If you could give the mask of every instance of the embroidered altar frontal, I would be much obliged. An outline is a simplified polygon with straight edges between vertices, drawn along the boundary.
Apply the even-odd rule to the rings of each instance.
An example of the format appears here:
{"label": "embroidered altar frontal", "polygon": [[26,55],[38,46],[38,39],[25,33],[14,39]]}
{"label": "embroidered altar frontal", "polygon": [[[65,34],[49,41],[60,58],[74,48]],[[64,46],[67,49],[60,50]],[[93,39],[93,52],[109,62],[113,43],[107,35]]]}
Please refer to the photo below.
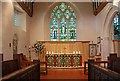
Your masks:
{"label": "embroidered altar frontal", "polygon": [[46,54],[46,59],[48,68],[49,67],[77,67],[82,66],[82,58],[81,54]]}

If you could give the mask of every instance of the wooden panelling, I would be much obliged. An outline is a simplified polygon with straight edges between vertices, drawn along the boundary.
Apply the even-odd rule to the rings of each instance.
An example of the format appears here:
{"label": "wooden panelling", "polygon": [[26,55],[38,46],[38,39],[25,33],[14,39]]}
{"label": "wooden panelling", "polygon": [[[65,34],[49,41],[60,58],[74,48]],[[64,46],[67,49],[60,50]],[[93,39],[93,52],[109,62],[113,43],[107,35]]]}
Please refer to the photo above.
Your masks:
{"label": "wooden panelling", "polygon": [[95,81],[119,81],[120,79],[120,74],[109,69],[104,68],[99,66],[95,64],[93,64],[95,63],[89,60],[88,63],[88,81],[94,80]]}
{"label": "wooden panelling", "polygon": [[114,53],[118,53],[116,54],[120,55],[120,40],[113,40],[114,49]]}
{"label": "wooden panelling", "polygon": [[0,61],[3,61],[3,55],[4,54],[0,53]]}
{"label": "wooden panelling", "polygon": [[[10,73],[10,74],[3,77],[2,76],[2,80],[0,77],[1,81],[25,81],[23,80],[28,81],[40,81],[40,62],[39,61],[35,61],[36,63],[27,67],[26,67],[22,69],[20,69],[14,72]],[[11,66],[12,66],[12,65],[11,64]]]}
{"label": "wooden panelling", "polygon": [[3,61],[2,64],[2,76],[4,76],[13,72],[20,69],[18,65],[18,61],[16,60],[11,60],[7,61]]}

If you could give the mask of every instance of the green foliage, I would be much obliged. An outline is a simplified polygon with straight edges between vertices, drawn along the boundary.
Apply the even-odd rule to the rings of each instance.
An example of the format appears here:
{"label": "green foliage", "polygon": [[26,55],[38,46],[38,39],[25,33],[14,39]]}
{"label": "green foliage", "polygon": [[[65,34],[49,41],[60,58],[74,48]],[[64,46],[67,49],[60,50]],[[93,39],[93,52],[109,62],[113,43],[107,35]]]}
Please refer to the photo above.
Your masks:
{"label": "green foliage", "polygon": [[33,49],[34,47],[35,52],[39,54],[40,53],[41,55],[41,53],[44,48],[44,46],[42,42],[37,41],[32,47]]}

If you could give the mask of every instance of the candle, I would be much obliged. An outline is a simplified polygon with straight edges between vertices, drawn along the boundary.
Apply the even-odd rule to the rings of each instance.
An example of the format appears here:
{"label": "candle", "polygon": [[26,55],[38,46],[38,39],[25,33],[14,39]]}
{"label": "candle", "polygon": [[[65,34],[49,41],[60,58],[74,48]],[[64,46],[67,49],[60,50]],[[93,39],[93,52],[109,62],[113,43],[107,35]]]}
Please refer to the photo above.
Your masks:
{"label": "candle", "polygon": [[73,51],[73,54],[75,54],[75,51]]}
{"label": "candle", "polygon": [[76,54],[78,54],[78,51],[76,51]]}

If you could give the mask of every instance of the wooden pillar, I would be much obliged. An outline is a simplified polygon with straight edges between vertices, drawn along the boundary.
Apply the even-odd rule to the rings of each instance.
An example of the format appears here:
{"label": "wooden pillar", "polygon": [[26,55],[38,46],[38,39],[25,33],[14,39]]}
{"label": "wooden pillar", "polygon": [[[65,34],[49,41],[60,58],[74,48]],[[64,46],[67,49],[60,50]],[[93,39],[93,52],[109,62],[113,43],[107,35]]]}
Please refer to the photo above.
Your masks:
{"label": "wooden pillar", "polygon": [[109,64],[109,69],[114,70],[113,64],[115,59],[117,58],[117,53],[110,53],[109,60],[110,61]]}
{"label": "wooden pillar", "polygon": [[94,59],[88,59],[88,81],[90,81],[94,79],[93,77],[94,73],[92,69],[93,69],[92,64],[94,64]]}

